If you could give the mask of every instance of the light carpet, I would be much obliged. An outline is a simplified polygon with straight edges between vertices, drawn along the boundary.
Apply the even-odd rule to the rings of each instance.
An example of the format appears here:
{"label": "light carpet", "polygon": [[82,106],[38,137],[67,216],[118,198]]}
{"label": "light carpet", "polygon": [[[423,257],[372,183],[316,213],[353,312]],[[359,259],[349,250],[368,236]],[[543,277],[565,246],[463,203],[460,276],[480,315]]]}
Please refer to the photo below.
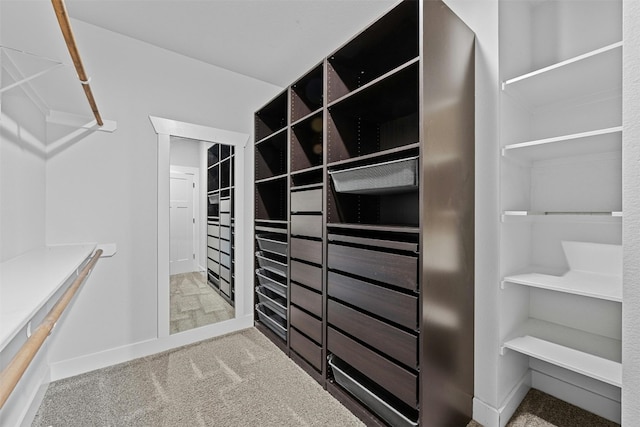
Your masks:
{"label": "light carpet", "polygon": [[32,426],[36,427],[141,426],[279,426],[362,426],[361,422],[287,357],[254,327],[247,330],[52,383],[49,387]]}

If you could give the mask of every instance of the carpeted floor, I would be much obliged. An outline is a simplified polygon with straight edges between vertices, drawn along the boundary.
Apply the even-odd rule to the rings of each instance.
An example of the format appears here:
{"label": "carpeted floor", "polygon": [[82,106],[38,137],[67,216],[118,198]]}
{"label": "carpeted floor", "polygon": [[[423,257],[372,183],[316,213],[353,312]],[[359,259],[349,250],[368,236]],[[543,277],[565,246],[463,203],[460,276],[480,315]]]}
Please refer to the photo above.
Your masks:
{"label": "carpeted floor", "polygon": [[[508,423],[506,427],[615,427],[619,425],[563,401],[557,399],[547,394],[535,389],[531,389]],[[466,427],[483,427],[474,421],[472,421]]]}
{"label": "carpeted floor", "polygon": [[42,404],[33,423],[32,427],[97,427],[101,426],[120,427],[278,426],[362,426],[361,422],[316,383],[255,328],[244,331],[59,381],[50,384]]}
{"label": "carpeted floor", "polygon": [[170,330],[171,334],[214,323],[230,319],[235,316],[235,309],[217,293],[208,283],[204,272],[190,272],[170,276]]}
{"label": "carpeted floor", "polygon": [[[362,427],[362,423],[315,382],[254,327],[243,331],[56,382],[50,384],[32,427],[143,427],[259,426],[270,427],[319,426]],[[531,390],[506,427],[613,427],[617,425],[539,391]],[[483,427],[472,421],[466,427]]]}

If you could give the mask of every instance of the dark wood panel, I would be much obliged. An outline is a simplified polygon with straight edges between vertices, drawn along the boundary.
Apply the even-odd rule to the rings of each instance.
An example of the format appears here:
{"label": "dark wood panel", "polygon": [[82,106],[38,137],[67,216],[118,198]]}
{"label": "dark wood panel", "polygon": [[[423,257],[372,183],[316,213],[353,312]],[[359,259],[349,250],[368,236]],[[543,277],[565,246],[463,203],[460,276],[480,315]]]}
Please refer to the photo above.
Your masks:
{"label": "dark wood panel", "polygon": [[323,228],[321,215],[295,215],[291,214],[291,234],[295,236],[305,236],[309,237],[322,238],[322,234]]}
{"label": "dark wood panel", "polygon": [[290,305],[290,317],[291,325],[295,327],[318,343],[322,344],[322,322],[319,320],[293,305]]}
{"label": "dark wood panel", "polygon": [[413,252],[418,252],[418,243],[382,239],[338,234],[329,234],[327,239],[331,242],[342,242],[374,247],[377,248],[383,248],[395,250],[399,250]]}
{"label": "dark wood panel", "polygon": [[317,241],[292,237],[290,245],[290,254],[292,258],[298,259],[318,264],[322,264],[323,255],[322,250],[322,241]]}
{"label": "dark wood panel", "polygon": [[331,299],[328,303],[327,319],[328,323],[359,339],[409,367],[418,370],[418,337],[341,304]]}
{"label": "dark wood panel", "polygon": [[335,298],[401,325],[414,330],[418,330],[418,298],[413,296],[382,287],[333,272],[329,272],[327,287],[329,296]]}
{"label": "dark wood panel", "polygon": [[312,288],[322,293],[322,269],[319,267],[303,263],[292,259],[290,263],[291,280]]}
{"label": "dark wood panel", "polygon": [[328,248],[328,268],[337,270],[386,283],[410,290],[417,290],[417,269],[418,261],[417,257],[339,245],[329,243]]}
{"label": "dark wood panel", "polygon": [[413,408],[417,408],[417,376],[344,335],[333,328],[328,328],[327,346],[328,350],[398,398]]}
{"label": "dark wood panel", "polygon": [[302,308],[319,317],[322,317],[322,295],[297,284],[291,282],[291,303],[292,303]]}
{"label": "dark wood panel", "polygon": [[293,328],[291,328],[289,332],[289,337],[291,349],[293,350],[301,356],[317,369],[321,371],[322,365],[322,348]]}

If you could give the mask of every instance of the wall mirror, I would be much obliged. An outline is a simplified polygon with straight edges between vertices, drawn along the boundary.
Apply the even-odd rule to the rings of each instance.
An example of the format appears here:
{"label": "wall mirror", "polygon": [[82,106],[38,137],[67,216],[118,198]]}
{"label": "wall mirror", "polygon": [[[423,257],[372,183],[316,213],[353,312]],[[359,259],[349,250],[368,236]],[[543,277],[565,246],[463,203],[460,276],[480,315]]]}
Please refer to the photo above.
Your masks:
{"label": "wall mirror", "polygon": [[170,334],[176,333],[235,318],[234,246],[235,225],[234,214],[234,147],[223,143],[213,143],[175,136],[170,136],[170,216],[169,262],[170,306]]}
{"label": "wall mirror", "polygon": [[245,190],[246,148],[250,135],[167,119],[150,116],[151,123],[158,136],[158,268],[157,272],[158,292],[158,338],[164,338],[162,346],[168,348],[193,342],[250,327],[253,323],[252,286],[246,283],[245,271],[253,258],[243,248],[251,247],[247,240],[251,238],[251,221],[244,208],[251,195]]}

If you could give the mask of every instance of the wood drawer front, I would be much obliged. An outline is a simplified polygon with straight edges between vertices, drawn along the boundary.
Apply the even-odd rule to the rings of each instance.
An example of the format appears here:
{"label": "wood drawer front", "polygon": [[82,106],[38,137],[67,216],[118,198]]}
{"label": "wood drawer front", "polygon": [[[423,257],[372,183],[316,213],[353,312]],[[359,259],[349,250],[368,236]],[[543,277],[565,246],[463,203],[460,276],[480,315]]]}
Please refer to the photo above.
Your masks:
{"label": "wood drawer front", "polygon": [[219,263],[211,259],[208,259],[207,262],[207,268],[213,272],[214,273],[218,275],[220,274],[220,268]]}
{"label": "wood drawer front", "polygon": [[220,289],[226,296],[231,297],[231,288],[230,283],[229,283],[224,279],[220,281]]}
{"label": "wood drawer front", "polygon": [[230,213],[221,213],[220,216],[220,223],[221,225],[230,226],[231,224],[231,218]]}
{"label": "wood drawer front", "polygon": [[417,394],[418,380],[417,376],[344,335],[329,326],[327,340],[327,348],[331,352],[373,381],[413,408],[417,408]]}
{"label": "wood drawer front", "polygon": [[207,257],[211,259],[219,262],[219,255],[220,257],[219,251],[210,247],[208,247],[207,250]]}
{"label": "wood drawer front", "polygon": [[220,276],[224,279],[229,282],[231,281],[230,276],[230,270],[226,268],[223,266],[221,266],[220,269]]}
{"label": "wood drawer front", "polygon": [[217,225],[208,224],[207,230],[207,234],[214,237],[219,237],[220,233],[219,230],[219,226]]}
{"label": "wood drawer front", "polygon": [[289,334],[290,345],[292,349],[310,363],[315,368],[320,371],[322,363],[322,351],[321,347],[314,343],[295,329],[291,327]]}
{"label": "wood drawer front", "polygon": [[292,303],[306,310],[319,317],[322,317],[322,295],[313,291],[291,282],[291,303]]}
{"label": "wood drawer front", "polygon": [[413,335],[367,315],[345,306],[331,299],[328,303],[327,319],[330,324],[357,338],[407,366],[417,370],[418,366],[417,361],[418,341],[417,336]]}
{"label": "wood drawer front", "polygon": [[314,340],[318,343],[322,343],[322,322],[291,304],[290,309],[290,316],[291,324]]}
{"label": "wood drawer front", "polygon": [[408,295],[359,280],[341,275],[330,271],[328,275],[327,290],[329,296],[342,301],[406,327],[414,330],[418,330],[418,297]]}
{"label": "wood drawer front", "polygon": [[291,214],[291,233],[292,235],[322,238],[322,215],[295,215]]}
{"label": "wood drawer front", "polygon": [[292,237],[290,245],[290,253],[292,258],[294,258],[318,264],[322,264],[323,255],[322,252],[322,241],[316,241]]}
{"label": "wood drawer front", "polygon": [[312,288],[322,293],[322,269],[318,267],[293,260],[290,261],[291,280]]}
{"label": "wood drawer front", "polygon": [[222,265],[228,268],[231,268],[231,260],[230,255],[223,253],[221,253],[220,260],[221,265]]}
{"label": "wood drawer front", "polygon": [[333,244],[328,244],[328,267],[334,269],[397,286],[408,290],[417,291],[417,278],[418,258],[410,256]]}
{"label": "wood drawer front", "polygon": [[314,190],[299,191],[291,192],[291,212],[322,212],[322,189],[312,189]]}
{"label": "wood drawer front", "polygon": [[211,248],[218,249],[219,249],[219,238],[214,236],[207,236],[207,246]]}
{"label": "wood drawer front", "polygon": [[231,203],[230,199],[221,199],[220,202],[220,212],[230,212]]}
{"label": "wood drawer front", "polygon": [[228,241],[223,240],[221,241],[220,242],[220,250],[225,253],[230,254],[231,252],[231,243]]}
{"label": "wood drawer front", "polygon": [[230,240],[231,233],[230,232],[230,228],[225,226],[221,226],[220,235],[220,237],[226,240]]}

